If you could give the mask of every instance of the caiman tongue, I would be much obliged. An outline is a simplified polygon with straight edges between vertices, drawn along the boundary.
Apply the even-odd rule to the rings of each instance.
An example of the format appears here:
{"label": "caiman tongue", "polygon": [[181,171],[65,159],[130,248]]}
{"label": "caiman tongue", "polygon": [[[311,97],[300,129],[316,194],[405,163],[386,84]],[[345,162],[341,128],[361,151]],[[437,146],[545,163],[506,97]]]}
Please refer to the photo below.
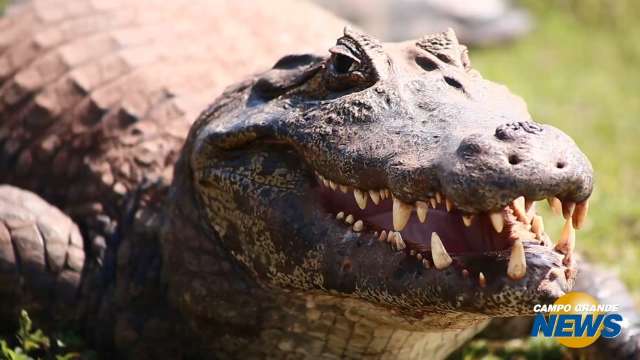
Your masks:
{"label": "caiman tongue", "polygon": [[[498,235],[494,230],[488,218],[480,215],[470,226],[465,226],[462,219],[462,213],[455,210],[447,213],[445,206],[441,204],[434,209],[430,209],[425,223],[421,223],[415,216],[411,218],[404,229],[400,232],[405,242],[417,251],[429,251],[431,234],[435,232],[439,235],[447,251],[453,254],[470,253],[478,253],[506,249],[512,244],[506,231]],[[367,223],[368,227],[379,231],[393,229],[393,204],[391,199],[381,200],[377,206],[368,206],[364,210],[359,208],[354,201],[352,194],[348,193],[335,192],[325,188],[320,188],[320,197],[325,209],[336,214],[341,211],[352,215],[357,219],[361,219]]]}

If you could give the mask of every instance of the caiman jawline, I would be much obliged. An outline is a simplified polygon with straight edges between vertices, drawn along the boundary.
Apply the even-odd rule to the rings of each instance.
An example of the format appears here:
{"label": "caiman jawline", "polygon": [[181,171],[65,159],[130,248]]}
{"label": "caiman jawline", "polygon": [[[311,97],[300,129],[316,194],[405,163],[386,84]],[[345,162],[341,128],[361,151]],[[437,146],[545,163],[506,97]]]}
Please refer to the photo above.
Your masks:
{"label": "caiman jawline", "polygon": [[[319,185],[317,189],[324,209],[335,216],[336,220],[343,222],[355,232],[368,233],[389,244],[394,251],[403,251],[421,261],[425,268],[441,270],[450,266],[457,257],[491,255],[502,252],[509,252],[509,260],[506,273],[513,280],[522,279],[526,274],[525,244],[542,245],[563,255],[563,264],[570,268],[575,244],[575,228],[580,228],[584,222],[588,209],[588,199],[577,204],[552,197],[547,200],[555,214],[563,214],[566,220],[558,242],[554,245],[544,231],[543,217],[536,213],[535,202],[521,196],[513,200],[498,212],[471,214],[463,213],[445,196],[438,192],[432,197],[410,204],[397,199],[388,189],[372,190],[367,191],[336,183],[316,173]],[[480,287],[487,283],[485,275],[480,271],[477,276]],[[464,267],[461,273],[469,275],[469,271]],[[416,217],[411,216],[415,209]],[[374,204],[369,206],[369,199]]]}

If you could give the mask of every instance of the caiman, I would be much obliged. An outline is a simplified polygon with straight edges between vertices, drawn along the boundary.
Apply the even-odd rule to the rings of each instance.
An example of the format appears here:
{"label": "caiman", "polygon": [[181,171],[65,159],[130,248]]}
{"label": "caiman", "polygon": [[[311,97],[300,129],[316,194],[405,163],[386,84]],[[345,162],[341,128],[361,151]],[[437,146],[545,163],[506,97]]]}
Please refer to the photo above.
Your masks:
{"label": "caiman", "polygon": [[[637,358],[640,353],[633,305],[620,283],[576,257],[575,232],[585,221],[594,178],[589,161],[568,134],[531,118],[524,101],[504,87],[485,79],[472,66],[466,49],[451,30],[400,43],[383,43],[308,3],[280,0],[268,1],[44,0],[15,4],[0,21],[0,182],[8,184],[0,187],[0,282],[2,331],[11,331],[19,309],[26,309],[42,323],[78,330],[105,358],[319,359],[324,358],[443,359],[495,319],[533,315],[533,305],[551,303],[576,286],[604,301],[621,303],[627,320],[622,336],[593,346],[613,358]],[[546,232],[535,201],[546,200],[566,220],[562,233],[553,240]]]}

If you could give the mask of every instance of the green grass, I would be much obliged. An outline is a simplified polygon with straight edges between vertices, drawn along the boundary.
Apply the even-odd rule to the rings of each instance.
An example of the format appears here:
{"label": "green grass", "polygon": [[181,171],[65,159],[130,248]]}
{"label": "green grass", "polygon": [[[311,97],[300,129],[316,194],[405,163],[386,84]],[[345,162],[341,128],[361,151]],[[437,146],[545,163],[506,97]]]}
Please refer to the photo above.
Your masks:
{"label": "green grass", "polygon": [[[635,271],[640,254],[640,43],[640,23],[634,22],[640,14],[640,6],[631,2],[597,0],[576,1],[550,4],[550,1],[531,1],[534,10],[538,15],[538,28],[532,35],[507,48],[472,51],[472,63],[485,77],[507,85],[516,93],[524,97],[533,116],[537,121],[554,125],[571,135],[591,160],[596,174],[596,183],[588,221],[584,229],[578,232],[577,247],[591,259],[617,269],[636,295],[640,293],[640,271]],[[559,217],[545,216],[545,224],[551,235],[559,234],[561,222]],[[603,6],[609,2],[618,6],[613,9]],[[626,11],[621,10],[619,6],[627,6]]]}

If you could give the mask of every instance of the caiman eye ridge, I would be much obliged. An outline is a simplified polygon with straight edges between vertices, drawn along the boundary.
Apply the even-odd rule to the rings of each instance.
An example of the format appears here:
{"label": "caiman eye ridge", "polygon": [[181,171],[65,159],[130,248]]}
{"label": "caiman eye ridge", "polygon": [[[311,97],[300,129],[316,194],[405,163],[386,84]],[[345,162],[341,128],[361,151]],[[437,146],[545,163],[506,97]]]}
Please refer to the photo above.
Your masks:
{"label": "caiman eye ridge", "polygon": [[[458,210],[453,202],[438,191],[431,197],[408,204],[396,198],[389,189],[364,190],[340,184],[328,179],[316,172],[320,197],[325,210],[334,215],[336,220],[348,226],[354,232],[372,235],[382,242],[388,243],[393,251],[403,251],[420,262],[425,269],[443,270],[454,265],[464,277],[475,275],[481,288],[487,285],[487,276],[481,271],[474,271],[471,264],[466,263],[482,257],[509,256],[506,274],[513,280],[523,279],[527,271],[525,249],[532,245],[543,246],[554,250],[563,256],[563,264],[570,268],[575,246],[575,229],[582,227],[588,211],[588,199],[578,204],[552,197],[547,200],[554,213],[564,215],[565,223],[558,241],[555,245],[544,231],[543,217],[536,213],[536,203],[522,196],[513,200],[498,212],[470,214]],[[416,216],[412,217],[415,209]]]}

